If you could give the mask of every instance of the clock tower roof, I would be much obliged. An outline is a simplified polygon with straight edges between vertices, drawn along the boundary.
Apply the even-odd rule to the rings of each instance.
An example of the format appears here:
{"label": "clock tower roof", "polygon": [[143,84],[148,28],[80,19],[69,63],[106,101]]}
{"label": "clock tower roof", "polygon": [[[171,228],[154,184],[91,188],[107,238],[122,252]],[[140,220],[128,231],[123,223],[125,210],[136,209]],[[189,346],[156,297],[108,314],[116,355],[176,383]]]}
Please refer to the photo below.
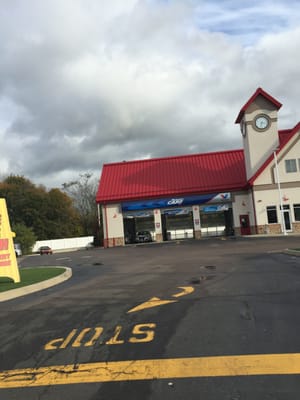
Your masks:
{"label": "clock tower roof", "polygon": [[245,113],[245,112],[248,108],[255,100],[259,95],[263,96],[263,97],[274,105],[277,110],[279,110],[281,107],[283,105],[261,88],[259,87],[255,92],[245,104],[241,109],[236,119],[235,123],[240,123]]}

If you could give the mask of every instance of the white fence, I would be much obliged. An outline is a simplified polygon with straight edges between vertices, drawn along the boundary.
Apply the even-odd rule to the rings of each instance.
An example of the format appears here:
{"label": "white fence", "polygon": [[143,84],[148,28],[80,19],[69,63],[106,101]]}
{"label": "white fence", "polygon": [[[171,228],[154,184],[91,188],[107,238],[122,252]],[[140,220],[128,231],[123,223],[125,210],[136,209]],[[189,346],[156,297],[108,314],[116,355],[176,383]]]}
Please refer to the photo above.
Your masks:
{"label": "white fence", "polygon": [[49,240],[37,241],[33,247],[32,251],[37,252],[40,247],[43,246],[48,246],[53,250],[63,250],[67,249],[84,248],[88,243],[93,242],[94,237],[92,236],[88,236],[84,237],[69,238],[61,239],[57,239]]}

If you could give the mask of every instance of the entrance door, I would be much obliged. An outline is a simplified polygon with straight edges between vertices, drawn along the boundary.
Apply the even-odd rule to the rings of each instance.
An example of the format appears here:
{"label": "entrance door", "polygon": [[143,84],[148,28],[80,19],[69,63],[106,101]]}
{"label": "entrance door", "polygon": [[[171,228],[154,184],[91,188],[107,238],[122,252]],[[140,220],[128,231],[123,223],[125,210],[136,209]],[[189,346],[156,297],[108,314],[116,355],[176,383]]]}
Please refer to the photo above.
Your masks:
{"label": "entrance door", "polygon": [[240,220],[240,223],[241,235],[250,235],[251,233],[251,231],[249,217],[246,213],[245,215],[241,215],[239,216]]}
{"label": "entrance door", "polygon": [[291,231],[291,227],[290,214],[290,210],[283,210],[284,217],[285,229],[287,231]]}

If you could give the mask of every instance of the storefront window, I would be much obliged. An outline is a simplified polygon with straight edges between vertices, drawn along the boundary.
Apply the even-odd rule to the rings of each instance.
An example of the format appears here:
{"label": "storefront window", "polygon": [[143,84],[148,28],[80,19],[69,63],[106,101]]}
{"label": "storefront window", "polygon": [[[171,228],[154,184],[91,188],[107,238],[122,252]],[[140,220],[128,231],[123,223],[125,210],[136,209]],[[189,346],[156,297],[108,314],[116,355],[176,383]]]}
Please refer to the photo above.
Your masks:
{"label": "storefront window", "polygon": [[278,222],[277,215],[277,211],[276,206],[268,206],[267,208],[267,212],[268,222],[269,224],[276,223]]}
{"label": "storefront window", "polygon": [[293,205],[294,209],[294,213],[295,221],[300,221],[300,204],[295,204]]}

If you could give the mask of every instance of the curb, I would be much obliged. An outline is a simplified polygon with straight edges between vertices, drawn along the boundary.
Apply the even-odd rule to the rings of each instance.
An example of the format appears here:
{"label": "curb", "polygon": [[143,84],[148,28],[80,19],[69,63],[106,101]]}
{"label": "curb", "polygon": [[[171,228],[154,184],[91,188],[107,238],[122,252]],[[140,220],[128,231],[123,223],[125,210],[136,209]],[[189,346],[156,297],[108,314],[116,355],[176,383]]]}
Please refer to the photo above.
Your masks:
{"label": "curb", "polygon": [[288,249],[285,249],[283,252],[284,254],[293,256],[300,257],[300,251]]}
{"label": "curb", "polygon": [[55,268],[61,268],[65,270],[65,272],[53,278],[34,284],[15,289],[9,290],[0,294],[0,302],[9,300],[29,294],[37,292],[51,287],[61,283],[71,278],[72,274],[72,269],[68,267],[55,266]]}

